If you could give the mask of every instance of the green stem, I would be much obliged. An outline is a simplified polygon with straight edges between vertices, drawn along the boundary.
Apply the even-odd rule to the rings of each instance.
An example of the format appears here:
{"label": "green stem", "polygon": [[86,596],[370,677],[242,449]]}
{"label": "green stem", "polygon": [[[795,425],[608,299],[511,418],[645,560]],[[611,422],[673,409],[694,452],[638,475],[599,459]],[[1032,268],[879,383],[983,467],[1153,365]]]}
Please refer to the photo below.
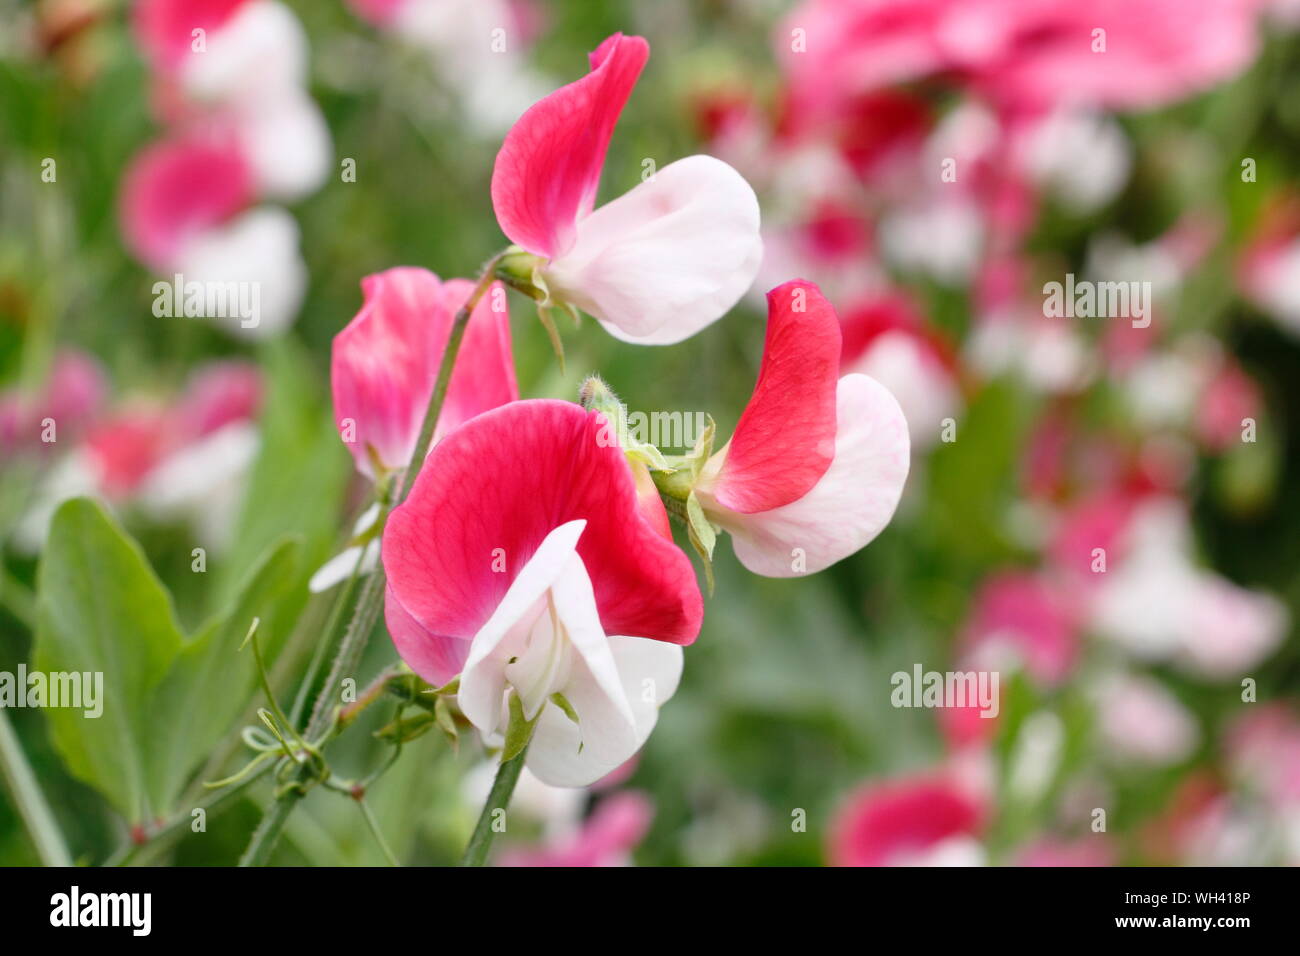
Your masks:
{"label": "green stem", "polygon": [[495,777],[492,787],[460,863],[464,867],[481,867],[485,863],[496,832],[493,827],[495,811],[499,809],[504,812],[507,808],[523,767],[528,748],[527,744],[517,755],[501,764]]}
{"label": "green stem", "polygon": [[[318,743],[333,727],[335,719],[334,696],[343,679],[356,672],[365,646],[382,610],[386,583],[385,571],[381,566],[367,577],[354,612],[327,677],[316,698],[305,735],[306,740]],[[456,313],[416,444],[393,504],[400,505],[412,488],[428,453],[469,319],[473,311],[494,280],[496,267],[501,257],[499,253],[487,263],[468,299]],[[286,821],[303,794],[302,787],[284,787],[258,826],[241,861],[240,866],[265,865],[283,830]],[[297,775],[298,782],[307,784],[310,772],[305,766]]]}
{"label": "green stem", "polygon": [[73,865],[58,825],[28,763],[6,713],[0,708],[0,769],[13,796],[14,802],[25,824],[44,866],[68,867]]}
{"label": "green stem", "polygon": [[[192,812],[184,812],[175,816],[160,828],[150,831],[147,842],[141,844],[129,843],[104,862],[103,866],[145,865],[168,849],[174,841],[190,829],[193,821]],[[274,763],[268,763],[244,779],[223,789],[205,801],[199,801],[199,807],[211,814],[231,802],[272,769]]]}
{"label": "green stem", "polygon": [[369,805],[364,798],[358,798],[356,802],[360,808],[366,823],[389,864],[394,867],[400,867],[401,863],[394,854],[383,836],[378,823]]}

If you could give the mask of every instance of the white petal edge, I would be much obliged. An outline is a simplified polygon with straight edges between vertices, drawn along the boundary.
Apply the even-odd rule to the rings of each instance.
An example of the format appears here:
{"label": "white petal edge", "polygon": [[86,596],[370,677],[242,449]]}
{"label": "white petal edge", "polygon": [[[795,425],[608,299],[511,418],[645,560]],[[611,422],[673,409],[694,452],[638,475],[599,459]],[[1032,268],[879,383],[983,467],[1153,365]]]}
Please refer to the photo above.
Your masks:
{"label": "white petal edge", "polygon": [[550,264],[545,273],[552,293],[596,317],[614,337],[633,343],[667,345],[685,339],[724,315],[751,285],[762,260],[759,203],[749,183],[729,165],[711,156],[695,155],[672,163],[622,196],[601,207],[578,223],[574,246]]}

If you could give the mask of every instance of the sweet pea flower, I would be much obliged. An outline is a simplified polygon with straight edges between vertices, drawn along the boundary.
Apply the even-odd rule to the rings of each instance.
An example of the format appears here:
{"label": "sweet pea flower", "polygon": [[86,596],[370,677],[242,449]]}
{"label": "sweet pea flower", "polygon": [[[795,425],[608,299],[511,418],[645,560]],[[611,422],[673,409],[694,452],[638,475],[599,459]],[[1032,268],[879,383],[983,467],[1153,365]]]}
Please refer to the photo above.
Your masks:
{"label": "sweet pea flower", "polygon": [[812,282],[793,280],[768,293],[769,315],[763,359],[755,389],[730,441],[704,464],[694,489],[706,516],[731,534],[736,557],[752,572],[780,578],[821,570],[866,546],[886,526],[896,509],[909,468],[909,438],[906,420],[896,400],[884,386],[862,373],[839,377],[841,326],[833,308]]}
{"label": "sweet pea flower", "polygon": [[717,159],[701,155],[687,157],[660,169],[626,194],[593,211],[605,155],[616,122],[650,53],[644,38],[614,34],[591,54],[591,73],[540,100],[523,114],[507,135],[495,163],[490,193],[499,224],[511,241],[537,259],[531,283],[551,301],[575,306],[593,315],[615,338],[645,344],[673,344],[706,327],[732,307],[752,282],[760,263],[759,207],[752,189],[734,169]]}
{"label": "sweet pea flower", "polygon": [[982,803],[952,780],[941,774],[924,774],[867,786],[852,794],[832,824],[828,852],[829,862],[835,866],[977,866],[983,864],[985,853],[978,839],[987,812]]}
{"label": "sweet pea flower", "polygon": [[[460,278],[444,282],[427,269],[399,266],[367,277],[361,282],[365,301],[356,316],[333,340],[331,373],[336,423],[361,473],[375,480],[380,472],[404,469],[411,460],[456,314],[469,298],[474,283]],[[498,284],[479,300],[469,319],[434,437],[434,441],[473,416],[519,398],[512,357],[509,319],[504,292]]]}
{"label": "sweet pea flower", "polygon": [[702,601],[690,561],[663,532],[663,522],[650,520],[623,450],[606,440],[608,423],[602,415],[562,401],[516,401],[473,418],[435,445],[408,498],[389,517],[381,547],[388,580],[385,620],[400,655],[416,673],[438,686],[459,674],[458,706],[489,744],[502,744],[508,726],[520,719],[533,724],[526,765],[546,784],[572,787],[589,785],[622,764],[641,747],[656,722],[658,707],[674,693],[682,668],[681,645],[693,642],[701,625]]}
{"label": "sweet pea flower", "polygon": [[[250,295],[256,290],[256,314],[213,316],[227,331],[244,336],[271,336],[293,322],[306,289],[306,268],[299,249],[299,230],[296,220],[285,210],[272,204],[249,208],[255,197],[254,172],[234,142],[210,131],[177,133],[145,149],[133,159],[123,180],[119,213],[124,240],[135,256],[162,275],[164,284],[179,275],[186,288],[197,282],[203,288],[235,282],[245,283]],[[184,315],[184,303],[172,301],[173,316]]]}
{"label": "sweet pea flower", "polygon": [[219,129],[238,147],[252,170],[258,195],[285,200],[297,199],[320,187],[328,175],[332,142],[323,115],[306,91],[308,46],[305,32],[293,12],[284,4],[270,0],[143,0],[135,7],[134,24],[137,41],[154,69],[161,110],[168,121]]}

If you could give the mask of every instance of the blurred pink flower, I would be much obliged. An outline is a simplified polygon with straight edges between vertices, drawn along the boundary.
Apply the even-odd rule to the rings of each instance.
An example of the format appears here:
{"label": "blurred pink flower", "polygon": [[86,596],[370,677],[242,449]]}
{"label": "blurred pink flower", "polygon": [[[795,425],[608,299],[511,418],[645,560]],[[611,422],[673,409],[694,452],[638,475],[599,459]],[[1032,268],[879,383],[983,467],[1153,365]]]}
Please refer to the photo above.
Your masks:
{"label": "blurred pink flower", "polygon": [[975,596],[962,637],[963,653],[988,666],[1009,653],[1020,662],[1031,676],[1046,685],[1057,685],[1070,674],[1079,653],[1079,643],[1075,613],[1066,594],[1039,573],[1004,572],[985,579]]}
{"label": "blurred pink flower", "polygon": [[1226,356],[1198,396],[1194,427],[1198,438],[1205,447],[1214,452],[1221,452],[1242,440],[1244,419],[1257,417],[1262,407],[1262,400],[1258,386],[1230,356]]}
{"label": "blurred pink flower", "polygon": [[919,450],[929,449],[941,439],[945,419],[958,415],[962,403],[956,359],[950,345],[935,331],[927,326],[916,304],[903,292],[884,292],[856,304],[846,310],[843,321],[843,344],[840,367],[843,374],[860,373],[878,381],[896,398],[905,417],[913,446]]}
{"label": "blurred pink flower", "polygon": [[1239,776],[1261,790],[1276,807],[1300,807],[1300,722],[1288,702],[1253,705],[1248,713],[1234,721],[1229,727],[1225,736],[1224,749],[1229,762]]}
{"label": "blurred pink flower", "polygon": [[1300,335],[1300,195],[1287,193],[1273,198],[1265,207],[1264,212],[1240,255],[1238,266],[1238,283],[1246,297],[1293,335]]}
{"label": "blurred pink flower", "polygon": [[761,259],[758,203],[749,185],[730,166],[709,156],[690,156],[658,170],[643,170],[643,182],[620,198],[592,211],[612,131],[650,53],[644,38],[614,34],[591,53],[591,73],[536,102],[510,130],[497,157],[492,178],[492,200],[501,229],[517,245],[546,261],[536,278],[553,300],[572,304],[594,316],[617,338],[644,344],[671,344],[694,334],[730,309],[753,281]]}
{"label": "blurred pink flower", "polygon": [[1116,865],[1117,856],[1116,849],[1105,835],[1096,834],[1069,841],[1056,838],[1041,838],[1020,849],[1016,854],[1013,865],[1023,867],[1108,867]]}
{"label": "blurred pink flower", "polygon": [[768,323],[762,364],[754,392],[729,442],[706,462],[695,489],[705,514],[731,534],[737,559],[753,572],[774,578],[817,572],[865,547],[888,523],[897,507],[909,468],[908,429],[901,409],[886,388],[864,374],[839,375],[840,323],[831,305],[810,281],[793,280],[768,292]]}
{"label": "blurred pink flower", "polygon": [[56,355],[44,386],[33,396],[16,387],[0,392],[0,451],[7,455],[41,450],[47,446],[42,440],[45,419],[51,419],[55,427],[55,446],[59,442],[74,443],[99,416],[107,393],[107,385],[102,367],[96,359],[85,353],[68,349]]}
{"label": "blurred pink flower", "polygon": [[134,156],[123,181],[120,200],[123,235],[135,256],[158,270],[172,269],[179,263],[186,244],[198,234],[226,222],[250,204],[253,198],[252,173],[240,152],[229,142],[200,137],[182,136],[161,140]]}
{"label": "blurred pink flower", "polygon": [[[360,472],[375,480],[377,467],[390,471],[403,469],[411,459],[457,310],[467,301],[474,284],[457,278],[444,283],[430,271],[412,267],[396,267],[363,279],[364,301],[361,310],[334,339],[331,368],[335,421]],[[479,302],[470,317],[435,434],[435,441],[474,415],[518,399],[505,290],[495,284]]]}
{"label": "blurred pink flower", "polygon": [[644,837],[653,819],[654,809],[650,799],[638,791],[624,791],[609,795],[598,802],[594,810],[576,834],[554,839],[540,849],[513,849],[502,853],[499,865],[510,867],[596,867],[629,865],[631,861],[630,853]]}
{"label": "blurred pink flower", "polygon": [[239,11],[254,0],[136,0],[132,10],[132,23],[137,39],[156,70],[171,71],[180,68],[194,50],[194,31],[201,30],[206,34],[215,32],[228,23]]}
{"label": "blurred pink flower", "polygon": [[790,85],[790,96],[797,109],[824,111],[863,92],[935,76],[954,79],[1006,106],[1040,108],[1068,101],[1118,109],[1145,109],[1172,102],[1227,79],[1246,68],[1256,55],[1258,0],[1206,0],[1190,18],[1181,0],[1153,0],[1137,5],[1124,0],[807,0],[785,17],[774,34],[774,44]]}
{"label": "blurred pink flower", "polygon": [[1194,718],[1176,697],[1154,679],[1133,675],[1112,675],[1101,682],[1094,691],[1099,734],[1107,751],[1118,757],[1121,762],[1161,767],[1178,763],[1190,756],[1199,739],[1198,726]]}
{"label": "blurred pink flower", "polygon": [[837,814],[831,826],[827,853],[831,866],[939,866],[982,865],[985,856],[979,840],[987,809],[967,792],[942,775],[922,774],[869,785],[851,795]]}

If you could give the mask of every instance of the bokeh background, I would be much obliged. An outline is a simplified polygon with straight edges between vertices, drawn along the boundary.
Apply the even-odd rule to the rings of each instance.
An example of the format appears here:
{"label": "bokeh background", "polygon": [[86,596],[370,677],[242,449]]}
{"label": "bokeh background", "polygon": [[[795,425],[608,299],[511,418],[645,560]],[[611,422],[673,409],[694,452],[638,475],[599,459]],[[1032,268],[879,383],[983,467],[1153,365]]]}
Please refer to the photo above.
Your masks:
{"label": "bokeh background", "polygon": [[[271,540],[290,530],[306,542],[298,578],[275,674],[291,700],[329,601],[306,590],[308,576],[340,548],[365,492],[331,423],[328,371],[331,339],[359,309],[361,277],[400,264],[466,277],[503,244],[487,194],[493,158],[511,118],[536,97],[586,71],[586,52],[617,30],[647,36],[652,57],[615,133],[602,182],[603,199],[639,183],[644,164],[709,151],[738,167],[760,194],[768,256],[752,295],[701,335],[666,349],[621,345],[589,321],[564,333],[568,372],[561,374],[529,301],[511,296],[514,351],[523,396],[573,398],[584,375],[598,370],[633,410],[708,411],[727,435],[752,389],[763,345],[762,291],[796,275],[820,282],[846,322],[845,369],[867,369],[895,390],[909,415],[915,449],[908,489],[895,521],[865,551],[811,578],[768,581],[745,572],[721,542],[702,635],[687,652],[684,682],[630,775],[590,794],[558,795],[524,784],[518,802],[526,822],[498,842],[524,859],[727,865],[859,862],[1298,863],[1300,850],[1300,362],[1300,17],[1289,3],[940,3],[612,2],[426,3],[444,9],[409,28],[381,3],[283,0],[303,29],[310,57],[303,87],[328,127],[328,170],[319,184],[281,203],[299,227],[302,304],[275,334],[240,336],[207,321],[154,316],[152,283],[170,273],[142,263],[123,236],[122,183],[144,148],[168,133],[166,100],[131,28],[129,4],[107,0],[0,1],[0,671],[29,660],[42,515],[61,494],[91,492],[110,504],[171,592],[185,627],[206,619]],[[479,809],[484,753],[470,734],[456,753],[435,733],[414,742],[371,792],[378,821],[404,863],[455,861]],[[41,711],[6,712],[77,860],[96,865],[120,855],[129,827],[53,750]],[[349,800],[314,791],[289,825],[277,862],[375,864],[384,860]],[[996,666],[1003,694],[997,719],[891,706],[891,674]],[[217,482],[157,468],[177,447],[157,447],[167,410],[196,407],[247,436]],[[1067,276],[1153,282],[1154,322],[1045,316],[1043,285]],[[244,847],[268,793],[255,787],[193,832],[145,854],[145,862],[232,864]],[[0,797],[0,863],[39,862],[6,790]],[[342,739],[330,759],[358,774],[383,756],[371,723]],[[58,405],[58,442],[33,441],[30,419]],[[233,725],[207,779],[244,761]],[[366,652],[365,676],[396,659],[380,631]],[[508,56],[486,53],[482,18],[507,28]],[[1109,31],[1106,52],[1089,50],[1094,25]],[[192,573],[192,548],[209,550],[207,572]],[[1089,567],[1094,545],[1108,551],[1104,575]],[[197,443],[215,424],[168,441]]]}

